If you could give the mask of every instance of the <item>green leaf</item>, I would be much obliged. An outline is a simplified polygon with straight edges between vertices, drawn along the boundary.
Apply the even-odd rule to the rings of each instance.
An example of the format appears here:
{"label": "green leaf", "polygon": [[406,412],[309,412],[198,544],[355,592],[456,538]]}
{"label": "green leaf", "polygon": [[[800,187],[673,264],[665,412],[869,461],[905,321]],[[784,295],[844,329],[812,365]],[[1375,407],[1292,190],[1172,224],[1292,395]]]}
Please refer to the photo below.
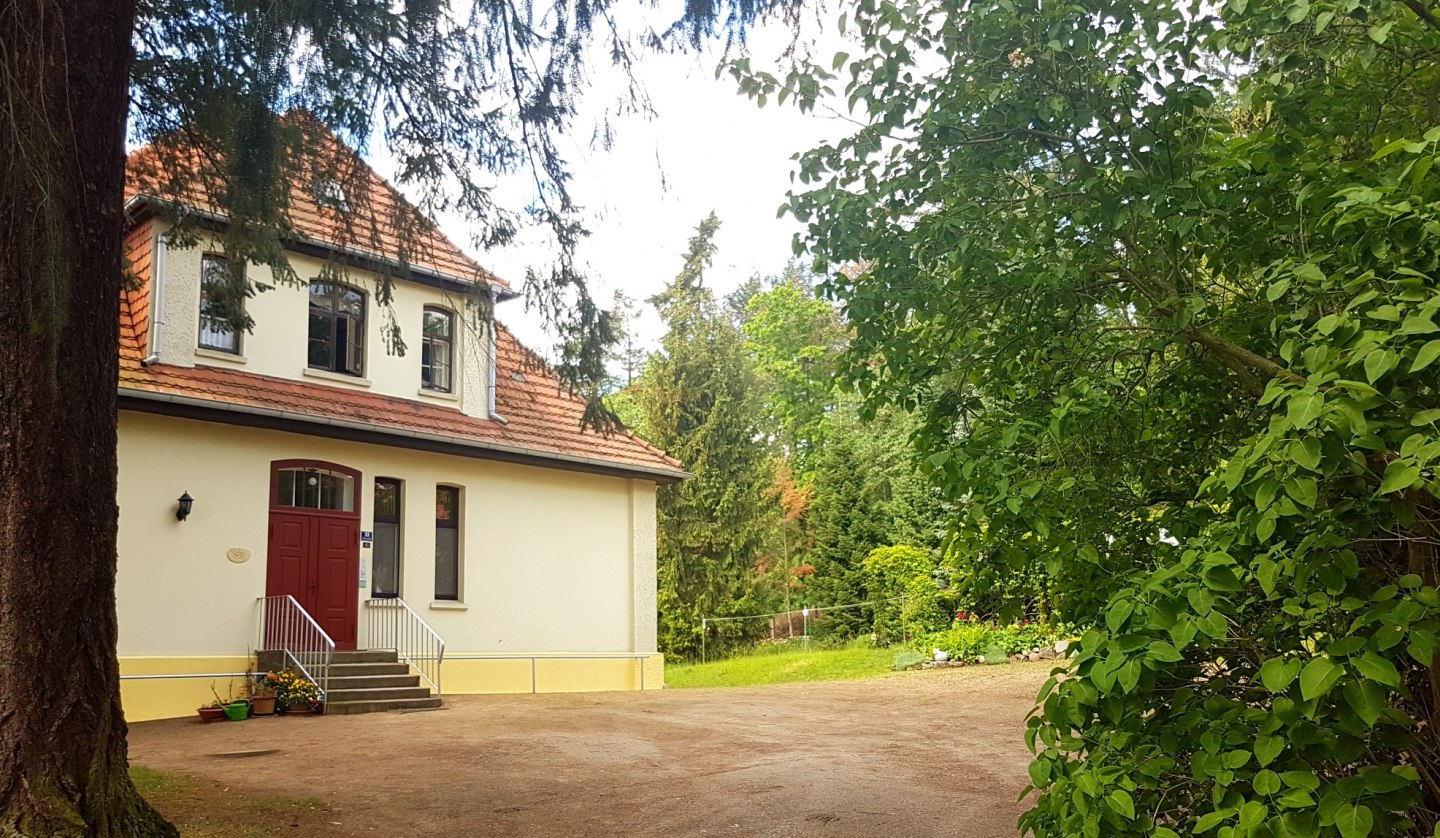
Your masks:
{"label": "green leaf", "polygon": [[1197,820],[1192,831],[1197,834],[1209,831],[1232,816],[1234,813],[1232,809],[1223,809],[1205,814]]}
{"label": "green leaf", "polygon": [[1118,633],[1133,611],[1134,607],[1134,600],[1128,599],[1117,599],[1108,609],[1106,615],[1106,625],[1112,633]]}
{"label": "green leaf", "polygon": [[1276,528],[1276,518],[1272,512],[1261,519],[1256,528],[1256,536],[1261,543],[1268,541],[1273,534]]}
{"label": "green leaf", "polygon": [[1428,334],[1440,331],[1440,327],[1435,324],[1429,315],[1417,313],[1406,318],[1399,332],[1404,335],[1423,334]]}
{"label": "green leaf", "polygon": [[1367,651],[1360,657],[1352,661],[1358,671],[1365,677],[1398,690],[1402,683],[1400,674],[1392,662],[1371,651]]}
{"label": "green leaf", "polygon": [[1385,691],[1372,681],[1359,680],[1348,683],[1343,690],[1345,701],[1368,726],[1374,726],[1383,713],[1385,705]]}
{"label": "green leaf", "polygon": [[1391,20],[1381,24],[1376,24],[1369,27],[1367,31],[1368,37],[1377,44],[1384,44],[1395,21]]}
{"label": "green leaf", "polygon": [[1427,409],[1414,414],[1411,419],[1411,425],[1414,426],[1433,424],[1440,419],[1440,409]]}
{"label": "green leaf", "polygon": [[1260,678],[1266,689],[1274,693],[1279,693],[1286,689],[1300,673],[1301,667],[1300,661],[1294,657],[1288,659],[1278,657],[1267,660],[1260,669]]}
{"label": "green leaf", "polygon": [[1267,301],[1274,302],[1280,299],[1290,287],[1290,279],[1286,277],[1271,284],[1266,292]]}
{"label": "green leaf", "polygon": [[1298,503],[1310,508],[1314,508],[1317,500],[1317,484],[1313,478],[1297,478],[1287,482],[1286,486],[1287,494]]}
{"label": "green leaf", "polygon": [[1107,795],[1107,802],[1112,810],[1128,819],[1134,819],[1135,815],[1134,802],[1130,794],[1123,790],[1118,789]]}
{"label": "green leaf", "polygon": [[1149,659],[1165,662],[1177,662],[1183,660],[1183,656],[1171,643],[1164,641],[1154,641],[1149,645],[1148,656]]}
{"label": "green leaf", "polygon": [[[1285,749],[1285,741],[1282,737],[1275,735],[1261,735],[1256,738],[1254,745],[1254,751],[1257,763],[1263,767],[1269,765]],[[1279,778],[1276,774],[1276,786],[1278,790]],[[1273,771],[1268,773],[1273,775]],[[1274,792],[1264,792],[1269,794]]]}
{"label": "green leaf", "polygon": [[1292,443],[1289,449],[1290,455],[1296,463],[1309,470],[1317,471],[1321,458],[1321,445],[1319,440],[1313,437],[1307,437],[1297,444]]}
{"label": "green leaf", "polygon": [[1440,357],[1440,339],[1428,341],[1417,353],[1415,359],[1409,372],[1414,373],[1424,369]]}
{"label": "green leaf", "polygon": [[1309,426],[1320,413],[1324,399],[1323,395],[1319,393],[1300,392],[1292,396],[1287,406],[1287,416],[1294,427],[1299,429]]}
{"label": "green leaf", "polygon": [[1365,359],[1364,367],[1369,384],[1374,384],[1396,366],[1398,359],[1392,350],[1384,349],[1372,351]]}
{"label": "green leaf", "polygon": [[1205,571],[1203,575],[1204,583],[1211,589],[1224,592],[1231,592],[1243,590],[1243,586],[1232,570],[1225,566],[1212,566]]}
{"label": "green leaf", "polygon": [[1323,657],[1317,657],[1304,667],[1300,675],[1300,681],[1302,697],[1307,701],[1324,695],[1330,690],[1343,674],[1344,669]]}
{"label": "green leaf", "polygon": [[1365,838],[1370,835],[1373,827],[1373,814],[1368,807],[1362,804],[1347,803],[1343,803],[1336,809],[1335,818],[1335,824],[1343,838]]}
{"label": "green leaf", "polygon": [[1389,494],[1409,487],[1420,477],[1420,469],[1412,464],[1402,460],[1393,460],[1388,464],[1379,490],[1379,494]]}

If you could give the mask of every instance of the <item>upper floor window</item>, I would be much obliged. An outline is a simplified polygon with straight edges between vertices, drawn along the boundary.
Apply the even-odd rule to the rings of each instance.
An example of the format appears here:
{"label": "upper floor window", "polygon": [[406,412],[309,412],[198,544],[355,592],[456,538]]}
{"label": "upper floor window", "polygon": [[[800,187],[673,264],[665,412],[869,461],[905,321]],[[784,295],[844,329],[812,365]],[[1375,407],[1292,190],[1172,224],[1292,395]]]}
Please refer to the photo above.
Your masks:
{"label": "upper floor window", "polygon": [[422,369],[422,385],[424,389],[446,392],[452,392],[453,347],[454,315],[446,309],[426,307],[423,314],[421,361]]}
{"label": "upper floor window", "polygon": [[365,299],[362,293],[346,286],[327,282],[312,282],[309,286],[309,319],[307,364],[311,368],[357,376],[364,374]]}
{"label": "upper floor window", "polygon": [[222,256],[206,254],[202,259],[199,330],[197,344],[199,348],[239,355],[241,350],[241,331],[235,327],[233,318],[227,316],[227,311],[233,311],[235,306],[243,307],[244,296],[238,292],[236,280],[242,276],[235,276],[244,268],[229,261]]}

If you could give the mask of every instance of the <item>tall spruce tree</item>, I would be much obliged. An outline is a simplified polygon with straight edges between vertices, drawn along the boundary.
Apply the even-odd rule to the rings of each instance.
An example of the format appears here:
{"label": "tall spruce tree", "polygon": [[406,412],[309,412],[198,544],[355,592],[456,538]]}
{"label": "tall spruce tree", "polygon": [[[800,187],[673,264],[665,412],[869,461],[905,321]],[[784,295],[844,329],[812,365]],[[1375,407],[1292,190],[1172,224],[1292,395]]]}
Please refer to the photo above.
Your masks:
{"label": "tall spruce tree", "polygon": [[[837,606],[862,602],[869,598],[861,563],[874,547],[884,546],[887,522],[875,482],[867,478],[869,467],[858,451],[855,423],[832,417],[830,431],[818,458],[813,483],[815,498],[810,515],[813,528],[813,546],[808,557],[816,572],[807,585],[807,603],[813,607]],[[828,612],[817,627],[822,633],[848,636],[867,631],[874,618],[869,607]]]}
{"label": "tall spruce tree", "polygon": [[[700,223],[687,251],[681,272],[663,292],[651,299],[668,329],[659,351],[652,356],[637,394],[651,440],[682,462],[695,478],[658,490],[658,563],[661,648],[668,654],[686,657],[700,652],[702,617],[733,613],[754,595],[754,566],[773,513],[763,494],[770,477],[765,448],[758,443],[754,378],[740,332],[703,280],[715,251],[713,237],[720,223],[713,213]],[[742,626],[728,623],[730,632],[744,634]],[[735,637],[717,634],[715,639],[723,643]]]}

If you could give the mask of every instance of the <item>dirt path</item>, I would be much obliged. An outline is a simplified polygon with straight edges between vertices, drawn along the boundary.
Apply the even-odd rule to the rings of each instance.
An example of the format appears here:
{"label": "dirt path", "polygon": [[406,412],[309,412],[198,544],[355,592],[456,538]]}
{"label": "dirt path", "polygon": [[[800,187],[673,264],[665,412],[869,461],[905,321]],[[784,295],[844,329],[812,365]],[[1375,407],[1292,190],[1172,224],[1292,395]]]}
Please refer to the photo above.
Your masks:
{"label": "dirt path", "polygon": [[[130,734],[132,763],[215,781],[156,803],[197,835],[395,836],[824,836],[900,838],[1014,836],[1028,756],[1022,741],[1023,721],[1049,665],[1033,664],[913,673],[867,681],[638,693],[449,697],[444,711],[407,714],[264,719],[208,725],[178,720],[133,725]],[[279,798],[318,797],[326,807],[251,806],[228,832],[222,822],[235,807],[214,807],[215,795]],[[216,753],[279,747],[273,755],[220,759]]]}

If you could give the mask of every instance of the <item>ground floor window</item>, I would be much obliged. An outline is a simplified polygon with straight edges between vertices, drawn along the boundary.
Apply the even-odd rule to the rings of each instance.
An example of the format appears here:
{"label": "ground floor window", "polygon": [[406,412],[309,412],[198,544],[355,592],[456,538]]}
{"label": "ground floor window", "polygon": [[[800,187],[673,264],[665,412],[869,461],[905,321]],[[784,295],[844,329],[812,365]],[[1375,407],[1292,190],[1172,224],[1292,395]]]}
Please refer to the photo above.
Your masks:
{"label": "ground floor window", "polygon": [[393,598],[400,596],[401,537],[402,484],[398,480],[387,478],[377,478],[375,484],[373,548],[372,559],[372,596],[379,598]]}
{"label": "ground floor window", "polygon": [[435,600],[459,600],[459,569],[460,547],[459,543],[461,506],[460,501],[460,488],[437,485],[436,496],[435,596]]}

